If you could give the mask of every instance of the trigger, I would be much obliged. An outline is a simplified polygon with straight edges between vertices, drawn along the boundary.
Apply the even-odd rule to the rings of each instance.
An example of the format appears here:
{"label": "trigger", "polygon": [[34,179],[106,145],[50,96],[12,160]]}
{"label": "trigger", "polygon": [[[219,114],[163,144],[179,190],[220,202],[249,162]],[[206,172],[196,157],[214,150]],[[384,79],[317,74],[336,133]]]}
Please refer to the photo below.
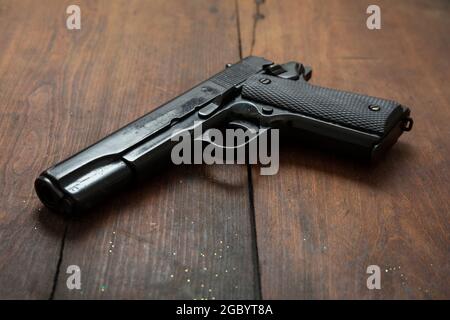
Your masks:
{"label": "trigger", "polygon": [[244,130],[250,130],[256,132],[260,129],[259,126],[249,121],[243,120],[236,120],[232,121],[227,124],[227,128],[234,128],[232,129],[240,128]]}
{"label": "trigger", "polygon": [[226,128],[231,129],[242,129],[245,131],[249,130],[251,132],[255,134],[255,135],[241,145],[227,146],[223,145],[219,145],[212,140],[209,134],[209,130],[205,132],[201,139],[205,142],[212,144],[219,148],[226,149],[235,149],[243,147],[251,142],[252,140],[257,139],[260,134],[265,131],[255,124],[249,121],[241,120],[235,120],[230,122],[226,126]]}

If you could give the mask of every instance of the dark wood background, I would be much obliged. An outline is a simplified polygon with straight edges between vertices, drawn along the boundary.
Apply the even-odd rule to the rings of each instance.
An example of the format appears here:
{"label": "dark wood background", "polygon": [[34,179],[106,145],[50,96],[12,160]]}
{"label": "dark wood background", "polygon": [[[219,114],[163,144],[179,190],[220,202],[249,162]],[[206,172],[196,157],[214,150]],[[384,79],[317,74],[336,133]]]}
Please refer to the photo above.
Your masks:
{"label": "dark wood background", "polygon": [[[400,299],[450,299],[449,153],[450,1],[375,1],[382,9],[382,30],[370,31],[365,27],[366,9],[373,1],[330,0],[270,1],[166,1],[76,1],[81,8],[81,31],[65,29],[66,8],[72,1],[0,0],[0,298],[62,298],[311,299],[317,298]],[[415,125],[377,166],[368,166],[346,158],[293,143],[282,147],[280,174],[260,177],[257,166],[195,166],[171,167],[143,185],[117,197],[90,214],[67,221],[43,208],[33,192],[33,181],[40,171],[149,111],[249,53],[280,62],[298,60],[314,66],[313,83],[398,100],[412,108]],[[375,263],[382,268],[382,290],[366,289],[366,267]],[[67,266],[76,265],[81,267],[82,290],[67,290]]]}

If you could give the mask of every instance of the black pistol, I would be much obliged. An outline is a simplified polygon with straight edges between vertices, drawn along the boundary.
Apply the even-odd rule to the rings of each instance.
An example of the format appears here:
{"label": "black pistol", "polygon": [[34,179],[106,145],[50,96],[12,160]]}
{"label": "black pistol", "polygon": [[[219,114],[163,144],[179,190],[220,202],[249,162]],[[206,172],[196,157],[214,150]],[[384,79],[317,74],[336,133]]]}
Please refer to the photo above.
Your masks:
{"label": "black pistol", "polygon": [[250,56],[235,64],[229,65],[222,71],[170,101],[67,159],[43,171],[35,181],[35,190],[41,201],[51,210],[68,213],[86,210],[112,193],[134,182],[167,157],[175,143],[171,138],[179,130],[190,130],[199,122],[204,129],[221,127],[236,121],[258,127],[273,128],[284,130],[292,129],[321,141],[326,140],[347,149],[351,152],[370,159],[376,159],[395,143],[402,132],[411,130],[413,124],[409,109],[394,101],[312,85],[307,82],[311,76],[311,68],[296,62],[277,64],[260,57]]}

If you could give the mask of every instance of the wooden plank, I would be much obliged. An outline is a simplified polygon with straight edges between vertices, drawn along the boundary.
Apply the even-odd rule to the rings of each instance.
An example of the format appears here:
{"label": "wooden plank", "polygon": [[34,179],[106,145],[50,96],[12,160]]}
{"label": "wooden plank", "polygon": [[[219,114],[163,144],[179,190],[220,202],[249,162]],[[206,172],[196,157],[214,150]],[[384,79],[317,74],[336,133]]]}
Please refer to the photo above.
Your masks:
{"label": "wooden plank", "polygon": [[25,298],[30,299],[45,299],[50,296],[57,265],[64,227],[64,223],[44,210],[40,211],[39,202],[33,192],[33,177],[51,161],[56,158],[56,154],[67,142],[69,115],[63,116],[63,94],[62,75],[56,72],[63,67],[66,60],[68,48],[63,45],[54,47],[55,33],[50,22],[58,13],[55,7],[34,6],[36,10],[29,10],[33,1],[0,1],[0,8],[0,173],[0,298],[5,299]]}
{"label": "wooden plank", "polygon": [[[128,193],[114,198],[109,203],[86,215],[78,217],[69,224],[54,298],[181,298],[185,299],[254,298],[258,296],[255,268],[246,170],[245,166],[188,166],[169,168],[151,181]],[[238,38],[235,3],[219,1],[159,1],[79,1],[82,13],[82,27],[80,31],[69,32],[62,28],[55,31],[54,47],[66,46],[70,49],[62,69],[55,69],[54,74],[59,80],[61,98],[54,121],[64,118],[71,118],[65,125],[66,135],[65,147],[52,150],[56,155],[49,159],[47,164],[64,157],[167,101],[224,68],[224,63],[239,60]],[[81,270],[82,290],[68,290],[66,268],[71,265],[78,265]],[[64,12],[67,3],[51,2],[53,10]],[[59,140],[59,136],[49,136],[51,140]]]}
{"label": "wooden plank", "polygon": [[[450,6],[448,1],[376,1],[382,11],[382,30],[371,31],[366,28],[366,9],[370,1],[297,1],[238,1],[243,55],[251,53],[278,61],[300,60],[314,67],[313,83],[397,100],[411,107],[416,121],[413,131],[405,135],[378,166],[369,167],[327,152],[319,152],[294,143],[282,149],[280,171],[275,177],[259,176],[257,170],[253,171],[257,242],[260,261],[262,297],[270,299],[353,298],[449,298],[449,242],[449,171],[449,101],[448,80],[450,76],[449,55]],[[381,290],[368,290],[366,269],[370,264],[382,267]]]}

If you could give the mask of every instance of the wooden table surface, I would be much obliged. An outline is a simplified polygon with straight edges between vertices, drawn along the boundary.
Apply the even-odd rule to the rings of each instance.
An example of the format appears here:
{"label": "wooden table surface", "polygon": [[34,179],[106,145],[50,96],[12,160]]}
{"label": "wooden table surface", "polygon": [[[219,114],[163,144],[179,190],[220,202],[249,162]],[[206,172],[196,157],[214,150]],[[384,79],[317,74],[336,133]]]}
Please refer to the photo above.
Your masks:
{"label": "wooden table surface", "polygon": [[[66,30],[66,9],[73,1],[0,0],[0,298],[77,299],[89,298],[276,299],[356,298],[361,299],[450,299],[449,154],[450,124],[450,2],[445,0],[375,1],[381,8],[382,30],[366,29],[366,9],[372,1],[330,0],[268,1],[156,0],[76,1],[81,9],[81,30]],[[258,168],[242,165],[170,167],[146,183],[115,198],[89,214],[67,220],[44,209],[34,194],[33,180],[41,171],[172,98],[246,55],[259,55],[280,63],[296,59],[314,67],[313,83],[397,100],[412,108],[415,125],[377,166],[368,166],[354,160],[291,142],[281,148],[280,171],[276,176],[260,176]],[[380,265],[382,290],[369,290],[366,286],[368,265]],[[68,290],[66,283],[69,265],[80,266],[82,290]]]}

